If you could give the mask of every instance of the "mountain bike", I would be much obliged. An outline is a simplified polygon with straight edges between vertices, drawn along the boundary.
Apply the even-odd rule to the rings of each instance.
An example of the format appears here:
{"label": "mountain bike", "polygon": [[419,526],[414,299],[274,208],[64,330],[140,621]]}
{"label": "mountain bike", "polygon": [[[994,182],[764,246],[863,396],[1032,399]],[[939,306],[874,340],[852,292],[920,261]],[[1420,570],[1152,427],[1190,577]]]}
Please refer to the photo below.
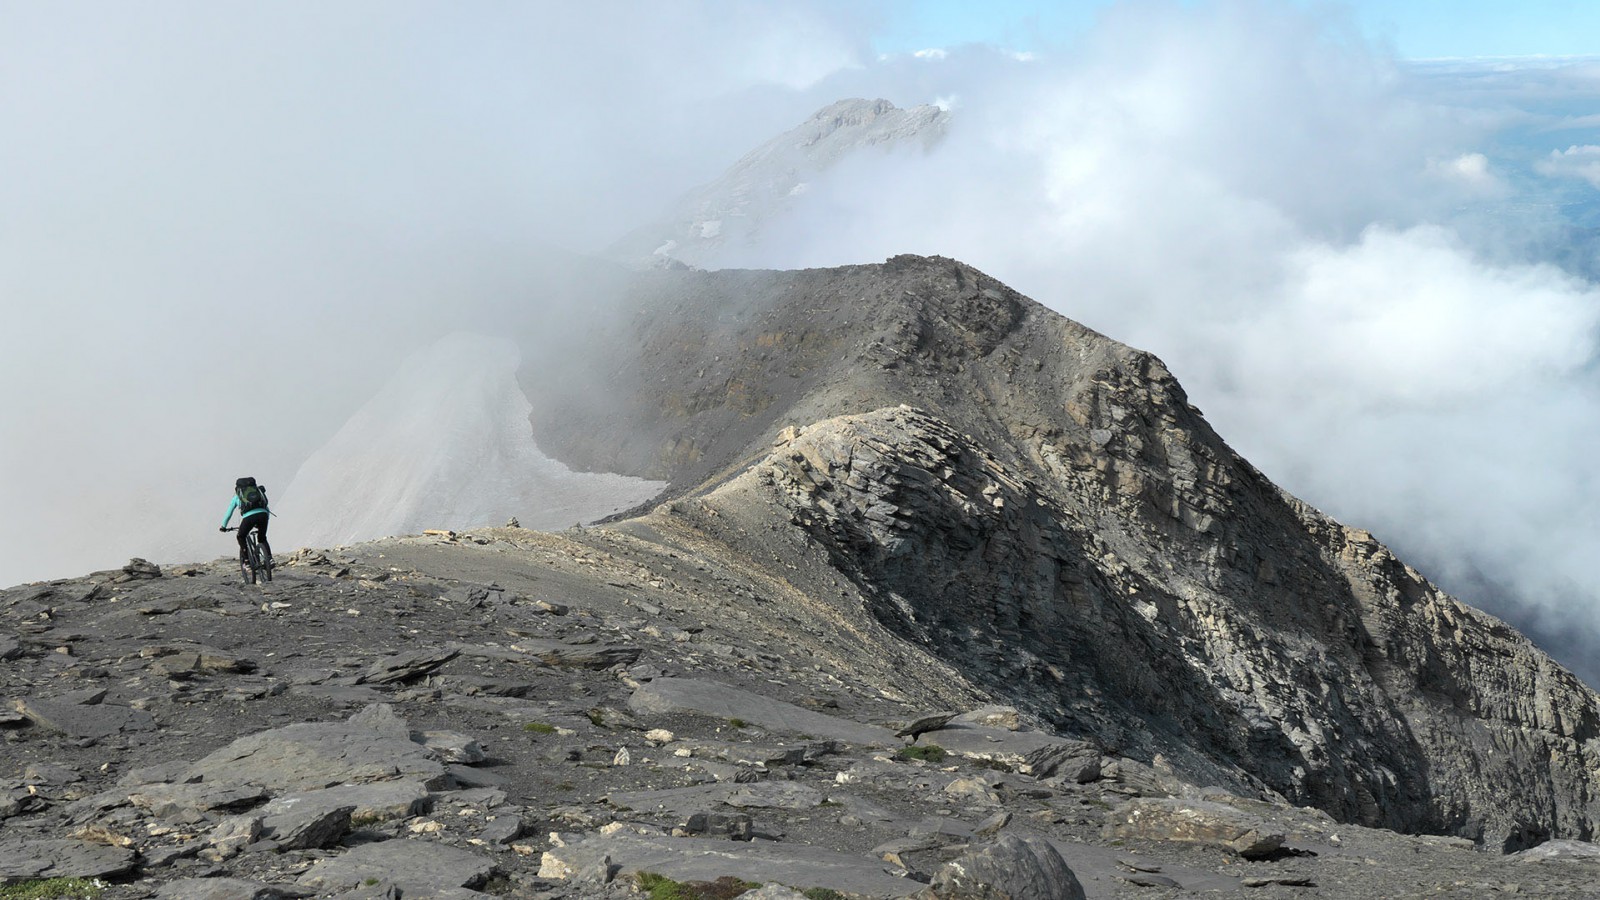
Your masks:
{"label": "mountain bike", "polygon": [[[246,536],[246,558],[240,560],[241,573],[246,584],[255,584],[259,573],[262,580],[269,583],[272,579],[273,560],[260,544],[258,532],[252,529]],[[228,532],[238,531],[238,528],[231,527],[223,529]]]}

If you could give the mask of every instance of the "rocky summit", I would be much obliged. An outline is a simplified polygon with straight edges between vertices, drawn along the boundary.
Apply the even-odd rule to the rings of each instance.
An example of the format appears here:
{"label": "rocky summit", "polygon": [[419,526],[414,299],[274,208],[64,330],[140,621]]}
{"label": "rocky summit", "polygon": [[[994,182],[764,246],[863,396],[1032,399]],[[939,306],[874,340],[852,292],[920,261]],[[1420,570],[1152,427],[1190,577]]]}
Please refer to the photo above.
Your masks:
{"label": "rocky summit", "polygon": [[522,370],[539,447],[569,466],[667,481],[659,501],[604,523],[553,533],[510,527],[428,533],[283,555],[271,583],[243,585],[234,563],[148,564],[0,591],[0,883],[97,878],[104,897],[383,897],[1114,898],[1233,894],[1256,897],[1588,896],[1596,879],[1596,695],[1506,625],[1445,595],[1368,534],[1335,522],[1275,487],[1217,437],[1159,360],[1078,326],[958,261],[900,256],[882,265],[799,272],[646,271],[595,341],[572,355],[528,354]]}

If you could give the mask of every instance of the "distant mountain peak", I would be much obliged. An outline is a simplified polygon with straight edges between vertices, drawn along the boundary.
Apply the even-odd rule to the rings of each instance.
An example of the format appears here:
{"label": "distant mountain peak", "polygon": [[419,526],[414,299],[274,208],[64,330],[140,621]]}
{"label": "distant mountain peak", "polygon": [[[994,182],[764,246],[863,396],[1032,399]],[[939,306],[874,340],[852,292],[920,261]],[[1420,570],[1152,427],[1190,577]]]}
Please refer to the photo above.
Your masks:
{"label": "distant mountain peak", "polygon": [[944,136],[951,114],[935,105],[921,105],[902,110],[886,99],[844,99],[823,107],[798,126],[771,139],[745,155],[718,178],[687,193],[661,220],[633,231],[610,248],[608,255],[628,262],[661,265],[675,261],[701,267],[713,267],[732,250],[752,241],[770,220],[802,203],[812,184],[843,161],[874,150],[905,147],[930,148]]}

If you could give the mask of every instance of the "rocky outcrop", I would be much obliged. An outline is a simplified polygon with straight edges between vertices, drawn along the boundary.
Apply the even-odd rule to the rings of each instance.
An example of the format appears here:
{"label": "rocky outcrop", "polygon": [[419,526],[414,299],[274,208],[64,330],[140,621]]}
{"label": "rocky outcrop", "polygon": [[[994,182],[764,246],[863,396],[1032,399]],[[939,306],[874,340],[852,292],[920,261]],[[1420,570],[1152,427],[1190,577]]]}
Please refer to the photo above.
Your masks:
{"label": "rocky outcrop", "polygon": [[[1343,526],[1281,491],[1218,438],[1160,361],[1079,326],[952,260],[898,257],[885,264],[808,272],[654,273],[646,281],[658,303],[637,313],[626,365],[607,360],[610,390],[626,400],[627,433],[580,417],[565,428],[535,414],[561,452],[669,481],[681,501],[657,514],[735,548],[765,530],[797,528],[852,589],[818,591],[858,630],[880,625],[954,667],[965,680],[1046,720],[1069,737],[1088,738],[1235,791],[1275,793],[1345,819],[1409,831],[1453,833],[1512,850],[1557,834],[1588,838],[1600,822],[1588,775],[1600,761],[1596,695],[1509,627],[1446,596],[1366,533]],[[792,583],[823,586],[816,559],[798,551],[782,557]]]}

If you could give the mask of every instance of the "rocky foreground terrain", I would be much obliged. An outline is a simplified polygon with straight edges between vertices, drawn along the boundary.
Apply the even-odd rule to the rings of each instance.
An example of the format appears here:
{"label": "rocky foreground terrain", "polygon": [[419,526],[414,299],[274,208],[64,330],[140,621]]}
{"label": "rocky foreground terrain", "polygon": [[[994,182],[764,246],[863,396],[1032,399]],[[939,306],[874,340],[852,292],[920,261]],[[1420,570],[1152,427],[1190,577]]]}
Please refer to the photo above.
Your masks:
{"label": "rocky foreground terrain", "polygon": [[[1591,896],[1600,865],[1592,845],[1561,841],[1505,857],[1460,838],[1409,836],[1337,822],[1326,813],[1183,781],[1168,767],[1041,730],[1014,709],[992,704],[956,671],[879,629],[850,630],[792,586],[707,549],[669,513],[622,525],[549,534],[509,528],[395,539],[290,557],[271,583],[247,588],[229,563],[167,568],[144,565],[0,594],[5,692],[0,874],[7,882],[64,877],[103,878],[106,897],[505,896],[563,898],[636,896],[639,871],[689,883],[724,879],[807,890],[811,897],[913,897],[943,877],[937,896],[1072,897],[1152,897],[1231,893],[1254,897]],[[1040,893],[962,894],[946,883],[987,857],[1006,879],[1033,878]]]}
{"label": "rocky foreground terrain", "polygon": [[1506,625],[1441,593],[1369,534],[1337,523],[1279,490],[1217,437],[1158,360],[1084,329],[953,260],[901,256],[884,265],[798,273],[662,271],[648,274],[576,358],[532,353],[524,370],[539,444],[567,464],[667,481],[659,502],[603,524],[551,534],[511,527],[434,533],[286,554],[272,583],[244,586],[232,562],[126,568],[0,592],[0,880],[103,879],[105,897],[343,896],[1049,898],[1201,895],[1368,898],[1599,895],[1597,696]]}

